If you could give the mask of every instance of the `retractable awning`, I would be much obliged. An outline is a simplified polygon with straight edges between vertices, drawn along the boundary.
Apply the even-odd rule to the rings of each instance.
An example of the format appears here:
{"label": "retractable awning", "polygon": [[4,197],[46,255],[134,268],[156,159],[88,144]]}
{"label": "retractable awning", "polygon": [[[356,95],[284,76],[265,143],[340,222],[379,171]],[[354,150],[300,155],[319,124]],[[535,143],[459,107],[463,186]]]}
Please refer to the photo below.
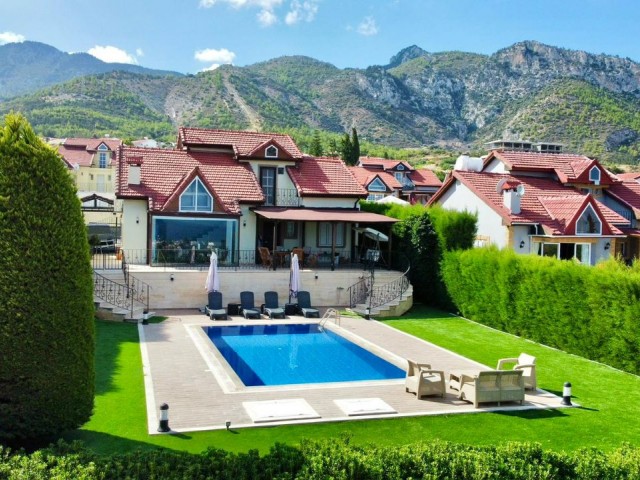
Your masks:
{"label": "retractable awning", "polygon": [[253,210],[255,214],[269,220],[282,221],[305,221],[328,222],[376,223],[382,223],[389,224],[397,222],[397,219],[374,213],[361,211],[353,209],[334,209],[312,208],[257,208]]}

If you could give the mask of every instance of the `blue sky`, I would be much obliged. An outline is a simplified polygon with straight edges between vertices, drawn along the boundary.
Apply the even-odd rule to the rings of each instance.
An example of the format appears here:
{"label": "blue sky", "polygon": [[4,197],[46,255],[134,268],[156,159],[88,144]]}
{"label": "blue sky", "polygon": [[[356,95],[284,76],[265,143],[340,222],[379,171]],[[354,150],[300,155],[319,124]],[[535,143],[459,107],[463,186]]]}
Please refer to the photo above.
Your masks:
{"label": "blue sky", "polygon": [[286,55],[306,55],[343,68],[386,64],[401,49],[414,44],[430,52],[457,50],[488,54],[523,40],[537,40],[551,45],[597,53],[605,53],[640,61],[640,43],[637,39],[640,21],[640,0],[369,0],[111,0],[104,2],[85,0],[1,0],[0,5],[0,44],[16,41],[29,40],[46,43],[66,52],[88,52],[104,60],[138,64],[146,67],[193,73],[225,63],[243,66]]}

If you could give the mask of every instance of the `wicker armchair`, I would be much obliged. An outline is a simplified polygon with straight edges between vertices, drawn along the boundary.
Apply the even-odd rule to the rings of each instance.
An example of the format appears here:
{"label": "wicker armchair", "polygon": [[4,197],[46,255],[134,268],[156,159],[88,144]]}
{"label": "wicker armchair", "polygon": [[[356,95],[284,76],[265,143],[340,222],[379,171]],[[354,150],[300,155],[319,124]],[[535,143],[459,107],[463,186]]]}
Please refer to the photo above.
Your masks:
{"label": "wicker armchair", "polygon": [[407,360],[408,364],[407,375],[405,381],[405,388],[406,392],[415,393],[417,399],[431,395],[438,395],[444,398],[445,392],[445,388],[444,371],[432,370],[430,364],[420,364],[412,360]]}
{"label": "wicker armchair", "polygon": [[261,262],[261,264],[267,268],[271,268],[272,266],[272,257],[271,253],[267,247],[259,247],[259,251]]}

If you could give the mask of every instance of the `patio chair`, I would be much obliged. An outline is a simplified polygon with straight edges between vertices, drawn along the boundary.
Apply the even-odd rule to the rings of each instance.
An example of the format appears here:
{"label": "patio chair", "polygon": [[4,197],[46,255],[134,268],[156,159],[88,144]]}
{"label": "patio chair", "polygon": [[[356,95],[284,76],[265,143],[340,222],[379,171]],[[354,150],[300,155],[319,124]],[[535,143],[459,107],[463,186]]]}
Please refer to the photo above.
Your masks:
{"label": "patio chair", "polygon": [[285,312],[284,308],[279,307],[278,293],[274,291],[268,291],[264,293],[265,304],[264,305],[264,314],[270,317],[270,319],[277,318],[285,318]]}
{"label": "patio chair", "polygon": [[319,310],[315,308],[311,307],[310,294],[308,291],[299,291],[297,295],[298,305],[298,309],[303,316],[307,318],[314,317],[319,319]]}
{"label": "patio chair", "polygon": [[439,370],[432,370],[430,364],[421,364],[408,359],[407,375],[405,381],[405,390],[409,393],[415,393],[417,399],[431,395],[439,395],[444,398],[446,389],[445,386],[444,372]]}
{"label": "patio chair", "polygon": [[240,306],[241,312],[246,320],[248,318],[260,319],[260,311],[255,307],[254,302],[254,293],[250,291],[244,291],[240,293]]}
{"label": "patio chair", "polygon": [[272,257],[271,253],[267,247],[260,247],[258,248],[260,256],[261,264],[267,268],[271,268],[272,266]]}
{"label": "patio chair", "polygon": [[518,358],[506,358],[498,360],[497,370],[507,370],[506,365],[513,364],[512,370],[522,370],[522,374],[524,381],[525,389],[537,389],[536,368],[535,362],[537,358],[525,353],[521,353]]}
{"label": "patio chair", "polygon": [[205,313],[213,320],[224,319],[224,320],[228,319],[226,310],[223,307],[222,295],[221,292],[213,291],[208,293],[208,303],[205,307]]}
{"label": "patio chair", "polygon": [[293,248],[291,252],[291,257],[292,259],[294,254],[298,256],[298,262],[300,267],[302,267],[304,263],[304,250],[301,248]]}
{"label": "patio chair", "polygon": [[522,405],[524,401],[524,385],[522,375],[522,371],[481,371],[475,376],[461,375],[460,382],[459,398],[473,403],[476,409],[480,403],[495,402],[500,406],[502,402],[518,402]]}

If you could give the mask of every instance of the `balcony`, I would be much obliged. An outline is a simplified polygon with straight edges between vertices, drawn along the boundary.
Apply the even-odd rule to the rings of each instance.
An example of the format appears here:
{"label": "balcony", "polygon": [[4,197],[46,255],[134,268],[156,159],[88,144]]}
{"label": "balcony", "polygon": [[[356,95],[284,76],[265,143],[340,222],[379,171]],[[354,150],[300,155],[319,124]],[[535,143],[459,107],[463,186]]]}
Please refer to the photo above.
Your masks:
{"label": "balcony", "polygon": [[275,189],[272,187],[262,187],[262,190],[265,197],[265,206],[294,207],[300,206],[300,198],[296,189]]}

